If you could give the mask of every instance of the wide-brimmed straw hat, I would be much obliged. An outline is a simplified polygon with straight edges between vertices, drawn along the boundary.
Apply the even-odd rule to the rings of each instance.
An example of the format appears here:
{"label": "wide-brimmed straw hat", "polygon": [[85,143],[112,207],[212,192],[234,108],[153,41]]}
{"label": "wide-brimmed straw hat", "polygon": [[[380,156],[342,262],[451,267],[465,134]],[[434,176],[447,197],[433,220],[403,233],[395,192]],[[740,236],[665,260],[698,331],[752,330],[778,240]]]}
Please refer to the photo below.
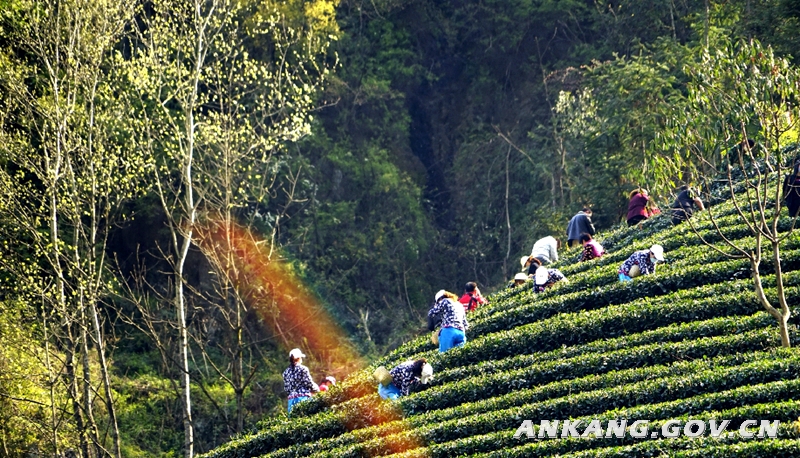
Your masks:
{"label": "wide-brimmed straw hat", "polygon": [[373,376],[375,380],[384,386],[388,386],[393,381],[392,377],[390,373],[384,366],[380,366],[374,371]]}

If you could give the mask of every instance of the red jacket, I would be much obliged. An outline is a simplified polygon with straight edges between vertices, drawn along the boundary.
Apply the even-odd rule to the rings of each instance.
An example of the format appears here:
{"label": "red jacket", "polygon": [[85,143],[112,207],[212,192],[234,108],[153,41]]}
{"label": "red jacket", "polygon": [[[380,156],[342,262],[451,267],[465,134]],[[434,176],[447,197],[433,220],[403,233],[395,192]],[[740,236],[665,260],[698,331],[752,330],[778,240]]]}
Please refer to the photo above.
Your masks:
{"label": "red jacket", "polygon": [[459,302],[464,305],[465,311],[468,312],[474,311],[477,307],[479,303],[482,305],[487,303],[486,299],[479,295],[474,296],[469,294],[470,293],[466,293],[460,297]]}
{"label": "red jacket", "polygon": [[636,216],[640,216],[649,217],[648,211],[646,207],[649,197],[644,195],[640,193],[636,193],[630,200],[628,208],[627,219],[628,221]]}

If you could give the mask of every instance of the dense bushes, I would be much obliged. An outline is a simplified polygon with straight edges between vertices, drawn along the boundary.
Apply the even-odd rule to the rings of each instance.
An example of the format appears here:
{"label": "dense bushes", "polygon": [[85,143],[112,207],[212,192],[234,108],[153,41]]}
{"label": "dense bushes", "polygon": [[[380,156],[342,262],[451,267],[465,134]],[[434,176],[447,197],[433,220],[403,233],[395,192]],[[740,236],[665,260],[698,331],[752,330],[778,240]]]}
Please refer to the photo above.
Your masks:
{"label": "dense bushes", "polygon": [[584,344],[561,348],[547,352],[519,355],[500,360],[484,361],[480,363],[457,367],[437,373],[436,380],[440,383],[464,378],[485,373],[511,370],[557,359],[561,360],[588,353],[602,353],[649,344],[677,342],[721,335],[740,333],[773,325],[775,319],[764,312],[759,312],[751,316],[743,317],[721,317],[708,320],[674,324],[653,330],[631,335],[626,335],[610,339],[602,339]]}
{"label": "dense bushes", "polygon": [[[426,403],[435,403],[438,396],[442,396],[445,390],[431,390],[420,395],[404,399],[400,402],[408,413],[405,422],[394,422],[345,434],[323,444],[317,443],[292,447],[292,453],[318,451],[330,445],[344,445],[403,432],[406,427],[419,427],[523,405],[550,399],[567,396],[573,393],[586,392],[632,384],[637,382],[659,378],[666,379],[689,375],[702,370],[720,369],[742,364],[746,362],[766,361],[775,358],[775,353],[749,353],[715,358],[681,362],[663,366],[648,366],[602,373],[608,368],[598,367],[598,374],[591,374],[540,385],[536,385],[536,380],[527,380],[528,384],[499,396],[493,397],[488,393],[482,400],[470,402],[466,399],[453,407],[447,408],[437,405],[442,410],[427,410],[418,407]],[[448,385],[448,389],[456,394],[443,400],[442,404],[466,391],[457,385]],[[473,382],[478,386],[490,386],[491,380],[477,379]],[[493,392],[498,390],[492,386]],[[775,396],[776,391],[770,393]]]}
{"label": "dense bushes", "polygon": [[[797,378],[800,373],[800,368],[793,368],[800,360],[800,355],[782,352],[789,358],[785,361],[759,361],[719,370],[708,370],[685,376],[679,376],[656,380],[648,380],[627,385],[590,391],[509,408],[432,424],[397,434],[353,445],[331,452],[332,456],[342,457],[383,455],[389,453],[400,443],[441,443],[461,437],[469,437],[493,431],[505,431],[512,435],[523,419],[557,419],[576,418],[656,400],[666,401],[681,400],[709,393],[716,393],[740,386],[752,385]],[[769,400],[775,400],[780,392],[784,398],[789,397],[800,387],[800,381],[793,380],[770,392]],[[659,417],[659,410],[653,410],[647,417],[628,415],[621,418],[644,418],[651,419],[672,417]],[[737,400],[729,396],[718,400],[719,405],[736,405]],[[704,399],[699,405],[705,412],[712,404]],[[685,412],[693,409],[691,403],[681,406]]]}
{"label": "dense bushes", "polygon": [[[538,295],[523,289],[507,290],[493,296],[491,305],[472,313],[467,345],[439,355],[425,334],[375,363],[390,366],[407,359],[425,356],[437,370],[433,384],[391,404],[377,398],[370,368],[355,375],[328,393],[296,407],[291,421],[265,420],[262,431],[242,437],[209,455],[216,458],[264,455],[270,458],[304,456],[347,458],[395,454],[399,458],[471,455],[484,456],[663,456],[795,456],[800,402],[795,399],[800,389],[800,353],[791,349],[767,350],[780,344],[773,318],[762,311],[753,291],[749,264],[743,259],[731,259],[704,246],[688,225],[666,227],[659,219],[646,223],[642,231],[623,229],[611,235],[609,245],[626,248],[590,263],[561,265],[571,281]],[[747,440],[736,435],[726,438],[628,439],[514,439],[513,435],[523,419],[611,420],[622,418],[651,420],[654,428],[669,420],[725,418],[732,421],[729,430],[749,418],[783,421],[777,440]],[[668,249],[668,261],[653,274],[625,284],[616,281],[616,269],[631,250],[659,242]],[[782,260],[787,295],[792,303],[800,297],[800,237],[792,237],[785,243]],[[726,224],[725,235],[750,244],[750,234],[729,208],[720,221]],[[775,280],[768,262],[761,268],[767,296],[775,296]],[[698,230],[707,240],[720,241],[707,220],[698,217]]]}

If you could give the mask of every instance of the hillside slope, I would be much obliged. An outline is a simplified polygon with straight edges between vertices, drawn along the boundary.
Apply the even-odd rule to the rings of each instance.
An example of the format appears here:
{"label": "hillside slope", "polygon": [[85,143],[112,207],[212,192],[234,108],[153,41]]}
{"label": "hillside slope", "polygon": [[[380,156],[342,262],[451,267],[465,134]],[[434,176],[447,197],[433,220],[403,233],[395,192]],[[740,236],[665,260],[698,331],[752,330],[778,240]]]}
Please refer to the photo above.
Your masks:
{"label": "hillside slope", "polygon": [[[781,348],[777,325],[756,300],[746,260],[731,259],[705,246],[687,223],[674,228],[664,214],[645,223],[642,229],[621,228],[600,237],[609,254],[587,263],[576,263],[577,250],[568,251],[557,266],[570,281],[536,296],[525,287],[499,292],[490,298],[491,304],[472,314],[467,345],[440,355],[424,334],[375,364],[390,367],[407,359],[425,356],[437,371],[433,384],[394,403],[379,400],[370,376],[374,367],[355,374],[331,391],[297,407],[293,418],[265,419],[259,431],[238,438],[206,455],[210,458],[249,457],[353,457],[393,455],[398,457],[515,456],[800,456],[798,421],[800,410],[800,351]],[[599,420],[604,430],[609,419],[650,420],[650,431],[659,431],[667,420],[731,420],[724,438],[655,437],[545,438],[513,437],[525,419],[538,426],[541,420]],[[632,251],[649,247],[653,243],[664,245],[666,261],[654,275],[640,277],[624,284],[617,282],[616,269]],[[796,305],[800,296],[800,233],[785,241],[782,259],[789,302]],[[728,202],[713,207],[727,238],[745,242],[750,235]],[[777,439],[744,438],[739,429],[743,420],[781,420]],[[693,221],[707,241],[722,242],[703,211]],[[769,264],[762,267],[768,296],[775,287]],[[794,323],[791,330],[794,346],[799,342]],[[788,229],[793,222],[785,217],[780,224]]]}

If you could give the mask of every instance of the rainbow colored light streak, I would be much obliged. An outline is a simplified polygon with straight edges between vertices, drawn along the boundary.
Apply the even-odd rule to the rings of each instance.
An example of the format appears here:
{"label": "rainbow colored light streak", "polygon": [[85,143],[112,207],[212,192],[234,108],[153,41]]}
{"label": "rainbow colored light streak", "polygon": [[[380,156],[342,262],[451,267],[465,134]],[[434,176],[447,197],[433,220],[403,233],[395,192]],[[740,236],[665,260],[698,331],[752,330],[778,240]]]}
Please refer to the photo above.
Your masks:
{"label": "rainbow colored light streak", "polygon": [[256,310],[271,329],[289,348],[298,347],[315,360],[325,364],[331,375],[342,377],[365,366],[367,364],[349,341],[345,332],[332,318],[315,296],[299,279],[288,263],[269,258],[272,251],[268,240],[261,240],[250,230],[222,218],[207,221],[197,227],[197,239],[205,253],[214,253],[212,262],[233,285],[239,297],[248,307]]}
{"label": "rainbow colored light streak", "polygon": [[[287,347],[299,347],[308,355],[327,369],[327,373],[341,380],[348,375],[366,367],[367,363],[350,342],[345,332],[335,321],[315,296],[299,279],[289,264],[271,259],[270,255],[273,250],[269,240],[260,239],[250,230],[223,218],[208,219],[197,227],[197,240],[204,252],[214,254],[212,262],[233,284],[239,296],[249,308],[255,308],[276,336],[280,336]],[[366,396],[357,403],[359,412],[355,416],[360,419],[345,425],[350,431],[366,424],[374,426],[387,422],[403,420],[400,409],[390,408],[376,396]],[[418,439],[406,436],[403,440],[390,442],[387,446],[391,454],[418,448],[422,445]]]}

